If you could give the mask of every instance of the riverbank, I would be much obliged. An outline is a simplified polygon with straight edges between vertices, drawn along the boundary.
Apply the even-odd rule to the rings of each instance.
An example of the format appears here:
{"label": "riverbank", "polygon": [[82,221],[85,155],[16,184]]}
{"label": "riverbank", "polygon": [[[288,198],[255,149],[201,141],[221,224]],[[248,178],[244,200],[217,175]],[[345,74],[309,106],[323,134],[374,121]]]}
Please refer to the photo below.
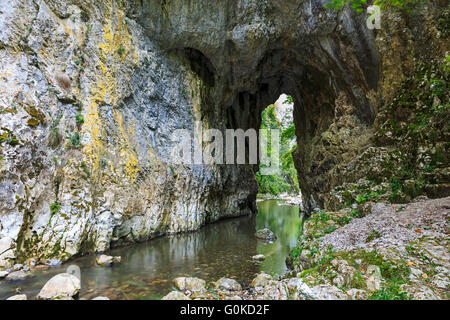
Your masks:
{"label": "riverbank", "polygon": [[[290,219],[299,215],[295,207],[275,205],[278,201],[259,202],[260,218],[256,221],[249,218],[239,218],[208,226],[196,233],[166,237],[126,248],[112,250],[109,254],[122,255],[122,265],[106,268],[92,265],[94,257],[85,257],[75,262],[81,266],[82,276],[80,294],[74,298],[85,300],[100,296],[112,299],[160,299],[169,300],[188,299],[229,300],[312,300],[335,299],[341,300],[382,299],[449,299],[450,271],[450,255],[448,249],[448,223],[450,216],[450,197],[431,200],[421,196],[413,202],[404,205],[369,202],[334,212],[319,211],[304,222],[302,234],[298,233],[298,227]],[[32,270],[33,277],[27,280],[2,283],[3,288],[8,283],[9,293],[3,293],[4,298],[20,293],[32,299],[50,278],[65,271],[66,265],[42,270]],[[253,231],[268,226],[276,233],[277,239],[272,243],[256,240]],[[189,252],[194,243],[205,246]],[[295,246],[288,245],[295,239],[300,239]],[[26,286],[27,281],[34,281],[32,286]],[[284,259],[287,255],[286,264],[288,268],[284,269]],[[180,258],[178,264],[173,255]]]}
{"label": "riverbank", "polygon": [[[380,203],[367,203],[356,209],[348,208],[335,212],[320,211],[305,222],[302,238],[286,260],[291,271],[277,279],[261,272],[252,282],[248,288],[244,288],[238,292],[223,288],[215,282],[211,288],[191,290],[187,288],[178,287],[180,293],[192,299],[273,299],[277,300],[334,299],[344,300],[377,299],[409,299],[428,300],[449,299],[450,273],[450,255],[448,249],[448,222],[450,215],[450,197],[431,200],[421,196],[411,203],[403,205],[395,205]],[[168,298],[176,298],[175,293]]]}

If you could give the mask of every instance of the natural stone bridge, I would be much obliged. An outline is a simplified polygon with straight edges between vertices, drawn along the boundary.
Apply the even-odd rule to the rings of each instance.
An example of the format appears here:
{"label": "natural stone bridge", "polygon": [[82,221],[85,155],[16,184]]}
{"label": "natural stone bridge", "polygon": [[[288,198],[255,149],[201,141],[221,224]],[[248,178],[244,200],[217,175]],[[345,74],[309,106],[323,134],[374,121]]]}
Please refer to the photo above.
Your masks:
{"label": "natural stone bridge", "polygon": [[[0,71],[4,76],[0,87],[2,151],[0,171],[0,239],[14,248],[12,256],[66,259],[75,254],[107,249],[112,245],[148,239],[161,234],[198,229],[202,224],[255,211],[257,166],[172,166],[168,160],[172,144],[169,134],[177,129],[193,129],[194,121],[201,121],[207,128],[259,128],[261,111],[282,93],[290,94],[295,100],[294,117],[298,146],[294,156],[306,212],[328,205],[328,191],[344,181],[342,169],[369,144],[370,132],[380,106],[392,97],[396,89],[392,76],[409,70],[412,57],[405,56],[416,44],[405,45],[414,32],[402,34],[398,26],[406,23],[400,15],[387,15],[384,29],[374,32],[366,28],[365,17],[347,10],[332,12],[323,8],[326,1],[268,0],[187,1],[181,0],[90,1],[86,0],[0,1]],[[387,47],[398,50],[387,57]]]}

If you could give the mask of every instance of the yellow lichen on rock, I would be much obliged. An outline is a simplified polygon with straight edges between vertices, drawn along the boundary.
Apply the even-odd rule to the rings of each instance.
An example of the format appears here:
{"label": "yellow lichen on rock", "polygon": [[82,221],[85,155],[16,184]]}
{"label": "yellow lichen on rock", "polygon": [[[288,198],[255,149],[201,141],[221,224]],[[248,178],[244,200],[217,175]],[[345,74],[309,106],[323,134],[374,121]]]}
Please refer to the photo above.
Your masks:
{"label": "yellow lichen on rock", "polygon": [[[127,29],[124,12],[119,9],[114,9],[112,2],[109,10],[105,15],[106,22],[104,26],[103,40],[98,46],[97,54],[100,73],[96,82],[92,85],[89,99],[89,109],[86,118],[84,129],[90,136],[90,143],[85,146],[85,155],[91,163],[93,173],[99,170],[101,161],[105,148],[102,143],[102,120],[99,114],[99,106],[106,104],[110,105],[114,108],[120,105],[124,96],[124,90],[127,90],[120,84],[124,82],[129,83],[131,79],[133,69],[139,63],[139,55],[134,45],[135,41]],[[121,147],[121,156],[123,155],[127,158],[126,171],[127,175],[132,181],[136,180],[138,169],[137,157],[135,152],[130,152],[128,148]],[[122,121],[120,122],[119,139],[127,141]],[[94,173],[93,177],[98,176]]]}
{"label": "yellow lichen on rock", "polygon": [[123,11],[119,9],[114,12],[116,16],[112,17],[110,12],[107,12],[106,17],[108,23],[104,27],[104,40],[106,41],[99,46],[102,55],[117,58],[122,61],[130,57],[137,63],[139,59],[138,51],[134,48],[132,35],[128,32],[127,23],[125,19],[125,15]]}
{"label": "yellow lichen on rock", "polygon": [[125,175],[131,182],[135,182],[140,170],[138,164],[138,160],[136,151],[131,147],[132,144],[129,138],[135,135],[134,129],[130,127],[128,131],[125,129],[122,115],[119,110],[114,111],[114,116],[117,124],[119,148],[120,148],[119,157],[119,161],[122,162],[122,158],[125,163],[125,167],[124,171]]}
{"label": "yellow lichen on rock", "polygon": [[90,143],[85,145],[84,152],[92,167],[92,172],[97,172],[100,166],[100,156],[103,152],[103,147],[101,141],[101,134],[100,127],[101,121],[98,112],[98,104],[92,100],[88,108],[88,111],[85,117],[85,124],[84,128],[88,128],[86,129],[89,130],[90,138]]}

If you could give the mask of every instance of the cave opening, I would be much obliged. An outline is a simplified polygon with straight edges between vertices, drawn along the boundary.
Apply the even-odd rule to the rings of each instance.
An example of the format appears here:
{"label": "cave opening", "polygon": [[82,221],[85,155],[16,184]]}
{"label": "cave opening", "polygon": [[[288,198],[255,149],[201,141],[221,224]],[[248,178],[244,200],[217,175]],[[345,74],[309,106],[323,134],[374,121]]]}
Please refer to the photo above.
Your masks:
{"label": "cave opening", "polygon": [[[293,115],[294,104],[292,96],[283,93],[276,101],[265,108],[261,113],[261,121],[260,130],[267,130],[267,135],[271,136],[274,130],[278,130],[279,143],[277,143],[278,172],[273,174],[268,175],[264,174],[269,165],[261,163],[259,169],[256,173],[256,177],[258,184],[258,198],[278,197],[282,198],[293,197],[298,199],[301,195],[301,192],[298,181],[298,174],[295,167],[292,154],[296,151],[297,145]],[[270,159],[273,153],[271,139],[267,139],[268,158]]]}
{"label": "cave opening", "polygon": [[[271,55],[261,63],[260,72],[257,76],[259,81],[256,90],[243,90],[238,93],[231,106],[227,108],[227,128],[241,128],[245,130],[252,128],[260,128],[263,123],[263,114],[267,107],[272,105],[282,97],[284,97],[283,93],[288,93],[292,103],[292,127],[290,132],[295,138],[297,147],[291,149],[289,153],[292,157],[293,165],[288,168],[291,172],[290,178],[295,177],[298,183],[291,181],[295,190],[301,191],[302,203],[302,214],[308,215],[317,205],[311,195],[321,190],[321,181],[313,179],[315,174],[328,169],[324,166],[332,166],[330,163],[323,164],[313,158],[314,146],[317,141],[317,137],[328,128],[335,118],[335,101],[338,95],[333,78],[330,74],[323,70],[303,63],[298,59],[291,61],[281,61],[280,55],[286,57],[285,53],[279,52]],[[259,166],[253,167],[253,178],[261,184],[261,179],[258,174]],[[278,193],[275,188],[272,193]],[[273,177],[268,179],[277,180]],[[295,175],[291,173],[295,170]]]}
{"label": "cave opening", "polygon": [[[329,148],[330,141],[327,137],[334,134],[332,130],[339,130],[339,118],[351,118],[355,126],[365,126],[373,123],[375,115],[373,102],[367,92],[374,87],[374,82],[366,79],[377,77],[375,72],[369,78],[365,70],[355,69],[352,64],[347,63],[337,47],[323,48],[323,44],[311,39],[308,44],[297,43],[290,49],[283,43],[278,43],[264,53],[254,62],[236,54],[233,50],[217,57],[204,50],[187,47],[180,49],[172,49],[202,81],[201,92],[200,114],[196,119],[222,131],[230,129],[246,131],[252,129],[257,131],[261,128],[264,110],[280,98],[284,93],[288,93],[293,104],[292,111],[293,125],[290,131],[295,139],[298,147],[288,150],[294,165],[289,167],[289,184],[301,193],[302,201],[302,214],[308,215],[316,209],[324,208],[326,202],[322,195],[339,182],[330,181],[329,175],[342,159],[342,151],[345,151],[345,141],[340,141],[342,148]],[[259,173],[261,163],[251,164],[247,161],[246,165],[238,164],[234,167],[222,170],[231,172],[231,177],[227,183],[237,185],[226,190],[220,189],[222,195],[226,194],[232,198],[237,193],[241,199],[237,207],[255,212],[255,203],[262,179]],[[245,138],[246,150],[250,149],[249,139]],[[360,87],[352,85],[356,82],[362,83]],[[244,156],[249,160],[249,151]],[[296,182],[292,181],[296,175]]]}

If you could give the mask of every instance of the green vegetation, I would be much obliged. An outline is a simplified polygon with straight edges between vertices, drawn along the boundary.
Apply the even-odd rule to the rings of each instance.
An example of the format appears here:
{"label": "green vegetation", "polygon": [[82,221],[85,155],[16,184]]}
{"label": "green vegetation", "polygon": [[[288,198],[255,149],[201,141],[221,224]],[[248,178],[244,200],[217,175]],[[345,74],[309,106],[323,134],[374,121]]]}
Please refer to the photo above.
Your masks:
{"label": "green vegetation", "polygon": [[374,265],[379,267],[384,281],[381,289],[373,292],[368,298],[372,300],[404,300],[408,299],[406,293],[400,290],[401,285],[408,283],[408,278],[410,274],[410,269],[404,261],[388,259],[384,257],[376,251],[366,252],[365,250],[345,251],[333,251],[331,247],[320,250],[316,248],[310,248],[305,242],[292,250],[291,256],[296,257],[300,256],[303,250],[309,250],[308,258],[312,263],[310,267],[302,272],[299,276],[308,282],[308,278],[319,279],[321,275],[330,280],[337,276],[331,262],[334,260],[346,260],[349,266],[353,267],[356,271],[345,289],[353,288],[367,290],[367,285],[364,279],[365,273],[369,266]]}
{"label": "green vegetation", "polygon": [[77,147],[80,146],[80,136],[78,132],[75,132],[74,134],[70,136],[70,141],[72,145],[73,146]]}
{"label": "green vegetation", "polygon": [[0,146],[4,143],[6,143],[13,147],[19,145],[20,143],[18,139],[16,137],[11,130],[2,127],[0,130],[4,132],[1,132],[0,135]]}
{"label": "green vegetation", "polygon": [[174,179],[177,179],[178,175],[175,170],[174,166],[172,165],[169,166],[171,172]]}
{"label": "green vegetation", "polygon": [[293,100],[292,96],[287,96],[285,102],[283,103],[287,104],[285,103],[289,104],[293,104]]}
{"label": "green vegetation", "polygon": [[[364,10],[364,8],[371,4],[366,0],[332,0],[324,7],[331,9],[338,10],[344,7],[348,4],[354,10],[359,13],[362,13]],[[390,7],[402,9],[410,9],[414,7],[418,3],[428,2],[426,0],[376,0],[372,3],[379,6],[383,9]]]}
{"label": "green vegetation", "polygon": [[61,208],[61,204],[60,204],[56,202],[50,205],[50,208],[51,214],[55,214],[59,212]]}
{"label": "green vegetation", "polygon": [[[281,175],[262,175],[258,171],[256,176],[259,186],[259,193],[266,194],[271,194],[275,196],[285,192],[298,194],[300,190],[298,183],[297,172],[294,165],[292,153],[296,148],[295,127],[293,123],[283,130],[283,124],[276,118],[275,111],[275,105],[269,105],[262,113],[262,118],[261,129],[281,129],[281,134],[280,151],[281,171]],[[268,152],[269,158],[271,153],[270,139],[268,139]],[[288,96],[287,101],[292,103],[292,97]]]}
{"label": "green vegetation", "polygon": [[40,110],[33,106],[27,106],[23,109],[29,114],[31,118],[27,120],[27,125],[31,127],[35,127],[39,125],[40,124],[45,122],[45,116]]}
{"label": "green vegetation", "polygon": [[83,161],[80,163],[80,167],[86,175],[88,177],[90,177],[90,171],[87,164],[85,164],[87,163]]}
{"label": "green vegetation", "polygon": [[121,56],[125,53],[125,48],[121,45],[119,49],[117,51],[118,55]]}
{"label": "green vegetation", "polygon": [[369,296],[369,300],[408,300],[407,294],[404,292],[400,290],[400,287],[401,283],[393,282],[395,283],[393,283],[389,285],[383,285],[383,287]]}
{"label": "green vegetation", "polygon": [[79,114],[77,114],[76,117],[76,121],[78,125],[80,125],[84,123],[84,119],[83,115]]}
{"label": "green vegetation", "polygon": [[[377,141],[379,145],[391,144],[397,147],[383,163],[383,175],[387,177],[391,185],[391,201],[404,202],[424,193],[428,184],[436,183],[433,179],[436,171],[443,170],[447,166],[449,150],[448,136],[450,127],[449,123],[450,113],[449,81],[450,75],[450,55],[443,62],[430,64],[419,64],[415,75],[404,82],[396,98],[380,116],[380,125],[376,134]],[[372,176],[373,182],[380,182],[382,177]],[[406,194],[410,198],[402,199],[402,194]]]}
{"label": "green vegetation", "polygon": [[59,125],[63,115],[61,114],[55,118],[53,118],[51,113],[49,113],[49,116],[53,119],[52,121],[50,133],[50,143],[52,147],[56,147],[59,143],[60,142]]}
{"label": "green vegetation", "polygon": [[449,159],[450,107],[449,85],[450,73],[450,55],[443,60],[424,63],[418,63],[415,72],[403,81],[396,95],[390,103],[380,110],[375,125],[374,141],[376,146],[361,159],[358,165],[366,174],[364,183],[343,184],[335,188],[336,199],[328,204],[329,208],[341,209],[355,204],[359,206],[369,201],[379,202],[384,201],[395,203],[406,203],[418,196],[425,195],[432,197],[445,197],[445,190],[442,186],[445,182],[446,170]]}
{"label": "green vegetation", "polygon": [[381,237],[381,234],[379,232],[375,231],[370,231],[366,239],[366,243],[370,242],[376,239]]}

